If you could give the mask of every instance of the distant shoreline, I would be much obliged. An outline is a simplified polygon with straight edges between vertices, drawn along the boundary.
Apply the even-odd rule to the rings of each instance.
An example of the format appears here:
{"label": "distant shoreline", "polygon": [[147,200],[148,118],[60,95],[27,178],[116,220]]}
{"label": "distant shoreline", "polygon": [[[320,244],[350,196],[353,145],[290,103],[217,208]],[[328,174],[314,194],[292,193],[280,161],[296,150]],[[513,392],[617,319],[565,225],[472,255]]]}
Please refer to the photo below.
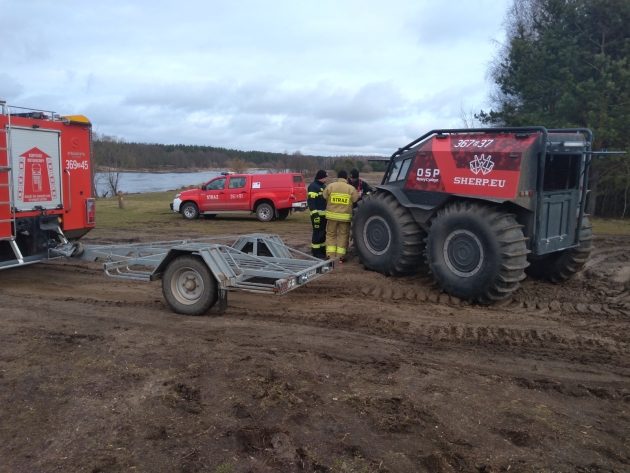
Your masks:
{"label": "distant shoreline", "polygon": [[111,168],[99,166],[95,170],[95,172],[100,173],[118,172],[123,173],[155,173],[159,174],[176,173],[195,173],[214,172],[219,173],[226,170],[223,168],[171,168],[167,169],[163,168],[158,169],[144,168],[131,169],[125,168]]}

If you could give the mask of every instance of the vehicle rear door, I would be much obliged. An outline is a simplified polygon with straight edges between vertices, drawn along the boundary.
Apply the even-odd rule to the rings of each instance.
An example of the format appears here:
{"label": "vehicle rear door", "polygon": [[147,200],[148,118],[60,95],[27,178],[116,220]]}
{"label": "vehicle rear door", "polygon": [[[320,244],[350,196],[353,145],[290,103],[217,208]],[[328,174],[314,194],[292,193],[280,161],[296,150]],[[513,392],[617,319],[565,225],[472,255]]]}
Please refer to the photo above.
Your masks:
{"label": "vehicle rear door", "polygon": [[246,210],[250,210],[250,176],[228,176],[228,183],[226,191],[225,210],[232,210],[237,211]]}
{"label": "vehicle rear door", "polygon": [[546,156],[542,198],[542,209],[539,218],[539,229],[537,242],[537,254],[544,254],[561,250],[576,245],[576,226],[581,192],[580,185],[580,173],[583,168],[583,158],[581,154],[555,153]]}
{"label": "vehicle rear door", "polygon": [[203,212],[217,211],[224,210],[226,199],[226,193],[225,189],[226,185],[226,177],[222,176],[214,179],[210,181],[203,186],[200,194],[201,198],[199,204],[200,211]]}
{"label": "vehicle rear door", "polygon": [[14,205],[17,211],[46,210],[61,208],[61,178],[60,143],[59,131],[52,130],[11,127],[9,135],[11,153],[10,157],[15,200]]}

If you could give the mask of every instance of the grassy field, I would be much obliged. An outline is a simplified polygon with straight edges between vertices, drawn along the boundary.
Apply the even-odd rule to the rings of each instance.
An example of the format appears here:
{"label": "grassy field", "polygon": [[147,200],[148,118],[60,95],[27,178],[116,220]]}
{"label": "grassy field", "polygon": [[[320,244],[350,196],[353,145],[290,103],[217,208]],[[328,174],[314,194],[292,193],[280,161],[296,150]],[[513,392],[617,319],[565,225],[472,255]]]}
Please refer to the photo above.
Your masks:
{"label": "grassy field", "polygon": [[90,233],[92,238],[110,240],[114,238],[137,238],[141,241],[190,238],[196,238],[219,235],[239,235],[253,233],[267,233],[278,234],[285,238],[291,235],[310,243],[311,224],[308,212],[294,212],[285,221],[260,222],[253,213],[228,213],[211,220],[201,218],[192,221],[186,220],[180,215],[171,211],[169,205],[172,201],[176,191],[124,195],[124,208],[119,208],[117,198],[97,199],[96,230]]}
{"label": "grassy field", "polygon": [[615,219],[611,219],[591,218],[593,225],[595,234],[624,235],[630,235],[630,219],[622,220]]}
{"label": "grassy field", "polygon": [[[131,229],[136,228],[138,224],[144,225],[153,224],[166,224],[173,221],[181,221],[182,217],[174,213],[168,208],[176,192],[171,190],[166,192],[154,193],[132,194],[124,196],[124,209],[119,209],[117,198],[97,199],[97,226],[101,228],[110,228]],[[595,234],[630,235],[630,219],[625,220],[592,218]],[[309,221],[308,212],[296,212],[282,224],[307,224]],[[268,227],[256,220],[255,216],[251,214],[252,226],[261,225],[260,231],[268,231]],[[220,224],[222,219],[220,218],[215,222],[222,227],[229,224],[230,220],[226,223]],[[203,225],[204,220],[200,218],[198,225]]]}
{"label": "grassy field", "polygon": [[174,215],[169,206],[173,199],[176,191],[166,191],[168,192],[133,194],[123,196],[124,209],[119,208],[119,203],[117,198],[103,198],[97,199],[97,226],[102,227],[111,228],[115,227],[122,228],[131,228],[139,224],[153,222],[158,218],[162,217],[166,220],[170,217]]}

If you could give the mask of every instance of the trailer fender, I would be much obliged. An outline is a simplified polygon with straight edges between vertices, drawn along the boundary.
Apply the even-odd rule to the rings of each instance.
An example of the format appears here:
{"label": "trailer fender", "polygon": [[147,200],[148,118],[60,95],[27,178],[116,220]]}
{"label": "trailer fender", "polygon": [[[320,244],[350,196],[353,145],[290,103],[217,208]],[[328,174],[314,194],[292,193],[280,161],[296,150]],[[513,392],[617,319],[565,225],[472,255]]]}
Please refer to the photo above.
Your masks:
{"label": "trailer fender", "polygon": [[211,264],[212,258],[210,252],[204,252],[201,254],[196,250],[187,250],[179,248],[174,248],[169,250],[169,251],[164,258],[150,275],[150,281],[161,279],[169,264],[175,259],[184,255],[191,255],[196,257],[206,265],[217,282],[220,289],[224,289],[228,283],[228,279],[230,275],[225,274],[227,268],[223,268],[223,272],[218,268],[216,264]]}
{"label": "trailer fender", "polygon": [[160,263],[151,274],[150,278],[151,282],[162,278],[164,272],[169,263],[174,259],[179,256],[191,254],[194,252],[180,249],[171,249]]}

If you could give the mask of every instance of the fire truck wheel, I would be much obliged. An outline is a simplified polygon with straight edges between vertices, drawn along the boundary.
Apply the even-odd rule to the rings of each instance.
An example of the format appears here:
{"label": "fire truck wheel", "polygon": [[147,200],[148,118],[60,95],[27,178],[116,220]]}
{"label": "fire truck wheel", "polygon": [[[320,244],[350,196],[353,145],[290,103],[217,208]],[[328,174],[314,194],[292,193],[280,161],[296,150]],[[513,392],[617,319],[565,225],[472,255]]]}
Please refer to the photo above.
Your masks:
{"label": "fire truck wheel", "polygon": [[424,232],[416,223],[408,210],[400,204],[391,194],[384,192],[377,192],[369,195],[360,200],[353,217],[352,228],[352,237],[358,254],[362,263],[366,268],[390,275],[412,274],[423,268]]}
{"label": "fire truck wheel", "polygon": [[592,248],[592,241],[593,235],[590,221],[586,215],[583,219],[579,237],[579,244],[577,247],[561,251],[530,260],[530,265],[525,272],[532,277],[549,281],[555,283],[563,282],[569,279],[575,274],[581,270],[589,259]]}
{"label": "fire truck wheel", "polygon": [[189,255],[183,255],[175,258],[168,265],[163,275],[162,284],[163,294],[168,304],[173,311],[180,314],[196,316],[205,314],[216,302],[218,298],[218,291],[217,282],[208,267],[200,258]]}
{"label": "fire truck wheel", "polygon": [[256,208],[256,215],[259,221],[263,222],[267,222],[271,221],[274,217],[274,209],[272,205],[266,202],[259,204]]}
{"label": "fire truck wheel", "polygon": [[513,215],[492,207],[469,202],[457,202],[440,210],[432,221],[427,240],[426,252],[427,262],[435,280],[444,291],[454,296],[486,304],[507,298],[520,286],[520,281],[525,278],[524,270],[528,266],[526,241],[522,229]]}
{"label": "fire truck wheel", "polygon": [[289,216],[290,210],[291,209],[280,209],[282,210],[278,210],[278,220],[284,220]]}
{"label": "fire truck wheel", "polygon": [[193,220],[199,218],[199,212],[198,208],[196,204],[191,202],[187,202],[181,206],[181,210],[180,210],[183,217],[188,220]]}

